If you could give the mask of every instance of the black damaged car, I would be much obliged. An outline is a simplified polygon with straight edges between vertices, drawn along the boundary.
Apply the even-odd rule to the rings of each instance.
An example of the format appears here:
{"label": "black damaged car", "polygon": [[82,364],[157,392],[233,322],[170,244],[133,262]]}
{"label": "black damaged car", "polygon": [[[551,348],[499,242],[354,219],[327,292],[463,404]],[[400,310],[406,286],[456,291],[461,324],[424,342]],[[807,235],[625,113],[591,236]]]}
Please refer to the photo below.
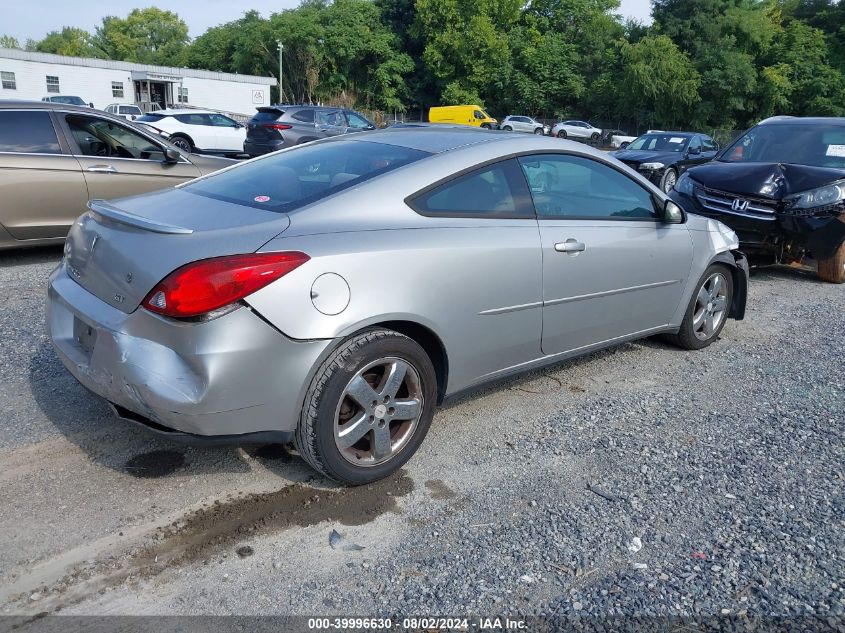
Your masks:
{"label": "black damaged car", "polygon": [[635,139],[626,148],[612,153],[615,157],[650,180],[665,192],[670,192],[679,176],[691,167],[711,161],[717,154],[719,148],[717,143],[708,135],[692,132],[649,132]]}
{"label": "black damaged car", "polygon": [[670,195],[673,200],[688,211],[718,219],[738,233],[742,249],[753,264],[816,262],[819,278],[832,283],[845,283],[845,118],[817,118],[775,117],[764,121],[749,130],[721,152],[714,162],[690,170],[679,179]]}

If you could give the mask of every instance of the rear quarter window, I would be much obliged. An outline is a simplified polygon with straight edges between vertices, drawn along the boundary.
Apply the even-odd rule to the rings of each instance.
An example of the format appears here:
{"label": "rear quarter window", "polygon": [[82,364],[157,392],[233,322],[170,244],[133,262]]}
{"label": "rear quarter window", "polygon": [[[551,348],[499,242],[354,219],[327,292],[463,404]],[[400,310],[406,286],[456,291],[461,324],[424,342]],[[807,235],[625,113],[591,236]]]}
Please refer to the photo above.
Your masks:
{"label": "rear quarter window", "polygon": [[312,123],[315,121],[314,110],[302,110],[293,114],[291,118],[301,122]]}
{"label": "rear quarter window", "polygon": [[48,111],[6,111],[0,110],[0,152],[61,154],[61,151],[57,136]]}

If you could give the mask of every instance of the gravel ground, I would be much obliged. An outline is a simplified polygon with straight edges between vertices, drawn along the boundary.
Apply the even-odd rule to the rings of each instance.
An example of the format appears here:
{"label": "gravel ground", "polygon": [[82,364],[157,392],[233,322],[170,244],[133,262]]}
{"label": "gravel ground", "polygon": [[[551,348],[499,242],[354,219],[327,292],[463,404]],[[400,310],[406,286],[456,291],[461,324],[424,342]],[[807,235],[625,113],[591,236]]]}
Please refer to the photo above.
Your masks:
{"label": "gravel ground", "polygon": [[702,352],[682,352],[655,339],[629,344],[545,370],[477,395],[439,412],[421,452],[395,477],[370,487],[344,490],[318,478],[283,447],[196,449],[171,446],[112,419],[107,409],[65,373],[45,340],[42,308],[45,279],[61,253],[53,249],[0,256],[0,283],[8,292],[1,315],[0,394],[3,410],[0,435],[0,598],[4,613],[159,614],[552,615],[595,623],[617,616],[806,618],[820,625],[842,626],[845,621],[845,507],[843,503],[845,404],[845,292],[794,269],[766,269],[753,275],[746,321],[728,323],[719,342]]}

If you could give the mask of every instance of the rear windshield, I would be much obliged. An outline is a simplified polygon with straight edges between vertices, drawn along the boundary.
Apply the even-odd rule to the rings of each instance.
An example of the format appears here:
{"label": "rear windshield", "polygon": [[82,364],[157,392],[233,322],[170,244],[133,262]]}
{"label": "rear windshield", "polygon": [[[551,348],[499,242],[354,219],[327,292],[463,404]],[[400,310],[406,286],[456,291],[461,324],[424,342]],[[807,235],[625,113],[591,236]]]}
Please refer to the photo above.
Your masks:
{"label": "rear windshield", "polygon": [[259,111],[252,117],[252,121],[257,122],[275,121],[277,119],[283,114],[283,112],[272,110],[270,111]]}
{"label": "rear windshield", "polygon": [[281,213],[288,212],[379,175],[419,160],[431,154],[415,149],[364,141],[342,140],[303,146],[242,165],[230,170],[195,181],[185,186],[184,191],[225,201]]}
{"label": "rear windshield", "polygon": [[58,96],[54,97],[51,97],[51,102],[58,103],[74,105],[80,105],[84,106],[87,105],[80,97],[76,96]]}
{"label": "rear windshield", "polygon": [[724,151],[719,160],[725,162],[747,162],[788,163],[820,167],[845,168],[845,126],[814,123],[789,123],[760,125],[748,131]]}
{"label": "rear windshield", "polygon": [[166,117],[160,114],[154,114],[148,113],[135,120],[142,122],[156,122]]}

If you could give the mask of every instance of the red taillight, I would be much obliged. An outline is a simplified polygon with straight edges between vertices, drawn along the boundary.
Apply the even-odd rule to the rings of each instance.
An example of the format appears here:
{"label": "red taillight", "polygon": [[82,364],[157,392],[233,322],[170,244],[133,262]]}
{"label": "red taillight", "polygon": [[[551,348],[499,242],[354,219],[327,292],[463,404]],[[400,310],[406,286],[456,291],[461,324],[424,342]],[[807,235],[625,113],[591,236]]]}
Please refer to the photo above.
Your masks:
{"label": "red taillight", "polygon": [[287,130],[292,128],[292,125],[280,123],[262,123],[262,127],[271,129],[280,130]]}
{"label": "red taillight", "polygon": [[299,252],[283,252],[236,255],[202,260],[185,265],[175,270],[153,288],[144,300],[143,306],[150,311],[176,318],[199,316],[235,302],[258,290],[295,269],[310,259],[306,254]]}

